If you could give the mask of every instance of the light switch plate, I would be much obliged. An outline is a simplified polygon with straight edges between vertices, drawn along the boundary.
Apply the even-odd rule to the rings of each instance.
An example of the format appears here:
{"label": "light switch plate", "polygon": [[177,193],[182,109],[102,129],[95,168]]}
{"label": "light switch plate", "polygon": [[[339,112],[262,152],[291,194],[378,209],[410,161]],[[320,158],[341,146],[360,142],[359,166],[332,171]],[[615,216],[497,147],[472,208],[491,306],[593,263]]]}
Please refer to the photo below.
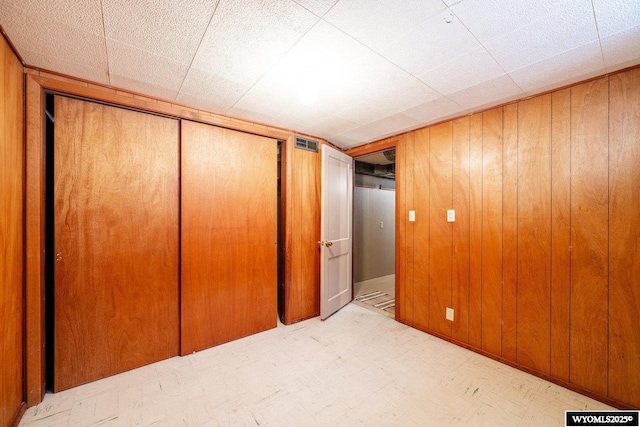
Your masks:
{"label": "light switch plate", "polygon": [[415,222],[415,212],[414,210],[410,210],[409,213],[409,221],[411,222]]}
{"label": "light switch plate", "polygon": [[455,222],[455,210],[447,210],[447,222]]}
{"label": "light switch plate", "polygon": [[447,307],[446,310],[446,320],[452,321],[453,323],[454,319],[454,309]]}

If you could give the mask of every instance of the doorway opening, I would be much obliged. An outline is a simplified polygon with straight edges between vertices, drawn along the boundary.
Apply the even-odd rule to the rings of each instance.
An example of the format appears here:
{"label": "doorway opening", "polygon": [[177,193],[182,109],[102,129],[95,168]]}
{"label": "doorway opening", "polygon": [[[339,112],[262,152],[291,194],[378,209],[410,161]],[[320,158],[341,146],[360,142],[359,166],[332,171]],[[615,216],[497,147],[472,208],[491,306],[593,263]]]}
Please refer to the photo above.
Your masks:
{"label": "doorway opening", "polygon": [[394,318],[395,315],[395,148],[355,158],[354,225],[354,301],[358,304]]}

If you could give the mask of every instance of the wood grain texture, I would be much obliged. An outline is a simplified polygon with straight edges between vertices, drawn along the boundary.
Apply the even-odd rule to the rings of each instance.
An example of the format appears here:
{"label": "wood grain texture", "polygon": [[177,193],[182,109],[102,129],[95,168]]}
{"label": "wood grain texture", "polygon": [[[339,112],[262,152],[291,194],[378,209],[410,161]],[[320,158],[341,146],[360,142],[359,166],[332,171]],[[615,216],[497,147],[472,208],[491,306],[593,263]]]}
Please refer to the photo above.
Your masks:
{"label": "wood grain texture", "polygon": [[545,374],[550,372],[550,327],[551,240],[551,95],[546,95],[519,102],[518,127],[518,150],[517,154],[518,174],[518,245],[517,249],[518,255],[517,338],[517,362]]}
{"label": "wood grain texture", "polygon": [[321,223],[320,198],[321,156],[317,153],[301,150],[296,150],[295,155],[299,158],[295,163],[301,172],[300,185],[299,189],[294,196],[294,203],[300,206],[300,212],[296,220],[295,228],[299,237],[298,243],[301,248],[301,257],[298,264],[290,266],[294,270],[299,270],[301,275],[300,285],[300,310],[298,314],[300,320],[320,315],[320,253],[318,243],[320,239],[320,227]]}
{"label": "wood grain texture", "polygon": [[483,184],[483,156],[482,152],[483,116],[480,112],[470,117],[470,162],[469,166],[470,186],[470,250],[469,297],[470,302],[469,309],[469,344],[477,348],[482,348],[482,246]]}
{"label": "wood grain texture", "polygon": [[470,123],[469,116],[453,121],[452,126],[453,162],[452,175],[453,201],[452,208],[456,213],[456,220],[452,225],[452,283],[451,287],[452,297],[452,307],[454,311],[454,321],[452,325],[452,337],[462,342],[468,342],[469,338],[469,229],[469,197],[470,181],[469,177],[470,147]]}
{"label": "wood grain texture", "polygon": [[447,222],[447,210],[452,208],[452,173],[453,163],[452,122],[450,121],[428,128],[430,132],[429,147],[429,244],[427,249],[429,264],[428,276],[429,282],[429,313],[428,326],[430,330],[451,337],[452,322],[446,320],[446,308],[452,305],[451,279],[452,275],[452,223]]}
{"label": "wood grain texture", "polygon": [[396,300],[395,319],[401,323],[410,324],[407,314],[407,306],[413,302],[408,301],[410,285],[407,279],[407,236],[408,228],[407,217],[408,213],[406,192],[408,185],[406,177],[408,170],[407,148],[406,136],[396,145],[396,230],[395,249],[396,257],[395,261],[396,285]]}
{"label": "wood grain texture", "polygon": [[551,264],[551,367],[550,374],[554,377],[564,381],[569,381],[569,334],[570,266],[570,246],[571,242],[570,229],[571,205],[570,207],[571,167],[570,88],[552,93],[552,127],[551,156],[552,162],[551,179],[552,183],[551,206],[552,229]]}
{"label": "wood grain texture", "polygon": [[519,104],[512,104],[504,107],[503,130],[503,207],[502,211],[503,225],[503,286],[502,309],[502,357],[515,362],[516,358],[517,338],[517,297],[518,293],[517,270],[518,253],[517,248],[517,235],[518,210],[517,206],[518,194],[518,112]]}
{"label": "wood grain texture", "polygon": [[483,137],[482,141],[483,153],[482,202],[482,349],[497,355],[501,355],[502,309],[502,150],[502,131],[503,119],[502,108],[497,108],[483,113]]}
{"label": "wood grain texture", "polygon": [[430,311],[430,292],[429,288],[430,268],[429,260],[430,256],[430,156],[429,148],[430,144],[430,130],[426,128],[414,132],[414,145],[413,162],[414,170],[413,193],[413,208],[416,213],[416,220],[412,223],[414,232],[413,243],[414,289],[414,308],[413,317],[415,326],[424,330],[429,329]]}
{"label": "wood grain texture", "polygon": [[182,240],[181,351],[183,355],[275,327],[277,322],[277,248],[274,243],[277,231],[276,193],[277,187],[277,146],[275,140],[258,136],[187,121],[182,122],[182,176],[181,189],[182,211]]}
{"label": "wood grain texture", "polygon": [[44,288],[45,218],[45,155],[44,132],[45,127],[43,111],[45,107],[44,93],[39,85],[31,78],[27,77],[25,98],[26,108],[25,144],[26,154],[26,173],[25,228],[26,244],[25,305],[26,311],[25,332],[25,394],[27,406],[32,406],[41,402],[45,392],[45,360],[44,351],[45,335]]}
{"label": "wood grain texture", "polygon": [[0,324],[3,330],[0,339],[0,426],[8,426],[12,424],[21,411],[23,399],[23,338],[24,334],[23,287],[24,244],[23,231],[23,196],[24,166],[23,131],[23,71],[22,66],[5,39],[0,35],[0,106],[0,209],[2,213],[0,220],[0,251],[2,258],[0,265]]}
{"label": "wood grain texture", "polygon": [[608,273],[608,165],[608,79],[604,78],[576,86],[571,88],[571,292],[570,343],[570,381],[579,386],[607,396],[608,336]]}
{"label": "wood grain texture", "polygon": [[416,137],[415,133],[409,133],[406,138],[405,151],[406,169],[405,179],[401,181],[402,185],[406,188],[405,192],[406,210],[402,216],[406,226],[406,238],[405,251],[406,259],[405,282],[406,291],[405,294],[405,307],[404,311],[408,324],[415,325],[416,302],[415,281],[415,272],[416,268],[415,261],[415,222],[408,222],[409,210],[415,210],[415,196],[414,192],[415,178],[415,170],[416,160],[415,155]]}
{"label": "wood grain texture", "polygon": [[54,390],[58,391],[177,355],[179,343],[178,280],[179,245],[178,152],[178,122],[170,119],[63,97],[55,97],[55,246],[62,259],[55,264],[55,353]]}
{"label": "wood grain texture", "polygon": [[640,68],[610,77],[610,123],[609,192],[610,196],[609,215],[610,220],[609,241],[609,309],[609,356],[608,387],[609,397],[636,408],[640,407],[640,294],[640,249],[637,244],[640,240]]}

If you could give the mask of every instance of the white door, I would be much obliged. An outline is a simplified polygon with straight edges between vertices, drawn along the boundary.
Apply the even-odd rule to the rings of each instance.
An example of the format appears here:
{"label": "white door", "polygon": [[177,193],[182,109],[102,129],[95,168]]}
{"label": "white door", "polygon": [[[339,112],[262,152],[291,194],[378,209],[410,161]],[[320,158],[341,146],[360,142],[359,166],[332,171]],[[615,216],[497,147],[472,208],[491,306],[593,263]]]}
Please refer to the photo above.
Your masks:
{"label": "white door", "polygon": [[326,145],[322,145],[322,192],[321,215],[321,288],[321,318],[323,321],[352,300],[352,272],[353,202],[353,159],[349,156],[338,151]]}

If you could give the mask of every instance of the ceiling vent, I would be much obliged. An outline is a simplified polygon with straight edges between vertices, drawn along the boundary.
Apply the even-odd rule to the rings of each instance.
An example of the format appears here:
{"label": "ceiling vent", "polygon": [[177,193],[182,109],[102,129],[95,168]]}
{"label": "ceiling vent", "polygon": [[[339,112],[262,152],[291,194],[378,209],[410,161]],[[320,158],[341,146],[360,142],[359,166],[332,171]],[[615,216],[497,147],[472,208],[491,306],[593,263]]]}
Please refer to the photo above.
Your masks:
{"label": "ceiling vent", "polygon": [[318,148],[319,144],[318,141],[317,141],[296,136],[295,139],[295,147],[297,148],[306,150],[318,153]]}

